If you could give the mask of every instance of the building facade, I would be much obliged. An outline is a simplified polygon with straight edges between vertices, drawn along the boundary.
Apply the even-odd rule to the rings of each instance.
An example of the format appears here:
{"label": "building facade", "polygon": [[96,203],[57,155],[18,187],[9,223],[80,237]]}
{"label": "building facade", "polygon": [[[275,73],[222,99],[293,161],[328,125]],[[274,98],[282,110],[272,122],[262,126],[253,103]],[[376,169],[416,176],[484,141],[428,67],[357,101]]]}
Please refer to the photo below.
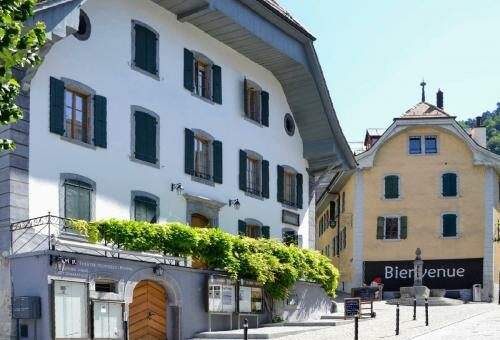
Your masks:
{"label": "building facade", "polygon": [[[41,296],[42,306],[41,321],[22,324],[32,338],[66,338],[76,321],[57,319],[74,311],[83,326],[77,332],[80,338],[100,337],[91,332],[96,322],[87,310],[57,310],[57,292],[74,291],[77,299],[95,301],[110,300],[123,305],[123,317],[113,327],[114,337],[120,338],[130,330],[129,305],[133,303],[134,287],[169,297],[164,325],[169,337],[184,338],[208,327],[204,305],[192,290],[202,291],[209,272],[192,269],[189,260],[118,254],[112,251],[82,250],[82,240],[66,232],[64,218],[93,220],[110,218],[144,220],[152,222],[179,222],[198,227],[218,227],[229,233],[294,242],[305,249],[315,247],[315,179],[334,170],[352,168],[355,163],[338,123],[313,46],[314,37],[274,1],[208,1],[61,0],[39,2],[33,22],[40,20],[46,22],[49,41],[43,52],[43,62],[37,69],[18,73],[24,91],[18,102],[25,112],[24,119],[5,128],[2,134],[17,141],[17,150],[2,155],[3,201],[2,207],[0,333],[14,336],[21,328],[12,327],[11,297]],[[41,274],[41,282],[26,281],[26,268],[32,268]],[[165,273],[150,268],[159,261],[166,265]],[[119,307],[101,306],[104,314]],[[195,325],[183,321],[190,317],[200,320]],[[196,304],[193,310],[180,308],[186,303]],[[59,261],[67,264],[63,272],[56,268]]]}
{"label": "building facade", "polygon": [[449,296],[461,295],[466,299],[473,284],[482,284],[482,299],[489,302],[498,294],[500,247],[493,240],[498,238],[499,226],[499,183],[500,157],[486,149],[481,125],[470,131],[464,130],[451,115],[447,114],[442,108],[422,101],[395,120],[390,127],[382,133],[367,133],[367,137],[375,135],[377,139],[367,138],[366,151],[357,155],[358,169],[338,174],[331,182],[327,191],[318,201],[317,227],[318,249],[331,258],[341,273],[341,288],[346,291],[380,278],[386,292],[399,291],[399,287],[413,285],[413,263],[416,249],[421,248],[424,262],[424,285],[437,289],[447,289]]}

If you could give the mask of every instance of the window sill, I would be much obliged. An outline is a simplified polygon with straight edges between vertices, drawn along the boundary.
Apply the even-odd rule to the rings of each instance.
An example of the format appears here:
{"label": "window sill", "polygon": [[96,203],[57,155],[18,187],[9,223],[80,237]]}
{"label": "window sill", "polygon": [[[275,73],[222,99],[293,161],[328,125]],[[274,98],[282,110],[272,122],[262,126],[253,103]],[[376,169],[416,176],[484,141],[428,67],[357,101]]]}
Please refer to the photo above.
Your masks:
{"label": "window sill", "polygon": [[129,156],[130,160],[133,162],[135,162],[144,165],[154,168],[160,169],[160,164],[158,160],[156,163],[153,163],[146,161],[138,159],[132,156]]}
{"label": "window sill", "polygon": [[402,199],[402,197],[392,198],[386,198],[383,196],[382,195],[381,200],[386,201],[401,201]]}
{"label": "window sill", "polygon": [[262,201],[264,201],[264,197],[259,195],[253,194],[249,192],[245,191],[245,196],[249,197]]}
{"label": "window sill", "polygon": [[297,211],[299,210],[294,204],[294,206],[283,203],[282,204],[282,208],[286,209],[295,210],[293,211]]}
{"label": "window sill", "polygon": [[457,194],[456,196],[448,196],[440,195],[439,198],[444,199],[456,199],[460,198],[460,195]]}
{"label": "window sill", "polygon": [[245,115],[243,117],[245,121],[246,121],[258,127],[262,128],[265,126],[262,123],[252,119]]}
{"label": "window sill", "polygon": [[209,98],[199,95],[194,92],[189,92],[192,94],[190,95],[199,99],[212,105],[213,105],[217,104],[214,102]]}
{"label": "window sill", "polygon": [[405,239],[401,239],[400,238],[396,239],[381,239],[381,241],[388,242],[398,242],[403,240]]}
{"label": "window sill", "polygon": [[158,72],[155,74],[149,72],[137,66],[133,63],[129,66],[131,66],[131,69],[138,72],[155,80],[160,81],[160,79],[159,72]]}
{"label": "window sill", "polygon": [[460,236],[459,235],[455,236],[442,236],[441,234],[440,239],[443,240],[455,240],[460,239]]}
{"label": "window sill", "polygon": [[209,180],[205,179],[192,175],[191,176],[191,180],[195,182],[196,182],[210,186],[215,187],[215,182],[213,180]]}
{"label": "window sill", "polygon": [[65,136],[60,136],[61,140],[77,145],[90,149],[95,150],[98,148],[93,144],[87,143]]}

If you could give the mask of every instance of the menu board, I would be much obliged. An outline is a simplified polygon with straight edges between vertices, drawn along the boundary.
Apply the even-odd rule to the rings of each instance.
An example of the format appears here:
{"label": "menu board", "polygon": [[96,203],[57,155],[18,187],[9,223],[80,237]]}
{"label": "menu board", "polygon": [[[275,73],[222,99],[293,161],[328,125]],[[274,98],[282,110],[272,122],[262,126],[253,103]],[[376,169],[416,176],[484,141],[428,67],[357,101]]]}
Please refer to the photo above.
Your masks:
{"label": "menu board", "polygon": [[239,286],[239,313],[261,313],[263,304],[262,299],[262,287]]}
{"label": "menu board", "polygon": [[357,316],[360,314],[360,298],[345,298],[344,301],[344,316],[345,318]]}

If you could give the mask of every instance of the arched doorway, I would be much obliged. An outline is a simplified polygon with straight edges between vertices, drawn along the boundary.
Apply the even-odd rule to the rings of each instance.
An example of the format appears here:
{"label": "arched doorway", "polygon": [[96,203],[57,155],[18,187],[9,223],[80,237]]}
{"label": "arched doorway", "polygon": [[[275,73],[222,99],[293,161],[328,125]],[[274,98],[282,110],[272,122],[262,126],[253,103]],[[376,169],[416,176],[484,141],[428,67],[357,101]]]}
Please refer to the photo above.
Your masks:
{"label": "arched doorway", "polygon": [[129,340],[165,340],[167,337],[167,296],[165,289],[156,283],[146,280],[138,283],[134,289],[132,302],[129,306]]}

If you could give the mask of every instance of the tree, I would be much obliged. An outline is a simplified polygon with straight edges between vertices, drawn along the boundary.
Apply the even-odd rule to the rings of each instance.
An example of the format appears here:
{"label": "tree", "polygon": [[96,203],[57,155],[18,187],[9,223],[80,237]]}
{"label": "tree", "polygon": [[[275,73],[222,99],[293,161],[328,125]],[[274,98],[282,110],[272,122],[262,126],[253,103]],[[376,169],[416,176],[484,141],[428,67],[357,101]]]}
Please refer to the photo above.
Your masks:
{"label": "tree", "polygon": [[[495,153],[500,155],[500,101],[496,108],[492,111],[488,111],[484,112],[481,116],[482,121],[482,125],[486,128],[487,148],[491,151]],[[465,121],[460,121],[459,123],[462,127],[466,128],[470,128],[475,127],[476,123],[475,119],[468,119]]]}
{"label": "tree", "polygon": [[[15,68],[27,68],[32,67],[40,63],[41,59],[38,55],[39,50],[45,43],[45,24],[38,22],[34,28],[26,30],[23,23],[30,18],[33,14],[35,6],[37,0],[0,0],[0,125],[4,125],[15,122],[23,117],[23,111],[15,104],[15,100],[19,94],[20,88],[19,84],[13,76],[12,70]],[[7,139],[0,139],[0,150],[11,150],[15,148],[14,141]]]}

